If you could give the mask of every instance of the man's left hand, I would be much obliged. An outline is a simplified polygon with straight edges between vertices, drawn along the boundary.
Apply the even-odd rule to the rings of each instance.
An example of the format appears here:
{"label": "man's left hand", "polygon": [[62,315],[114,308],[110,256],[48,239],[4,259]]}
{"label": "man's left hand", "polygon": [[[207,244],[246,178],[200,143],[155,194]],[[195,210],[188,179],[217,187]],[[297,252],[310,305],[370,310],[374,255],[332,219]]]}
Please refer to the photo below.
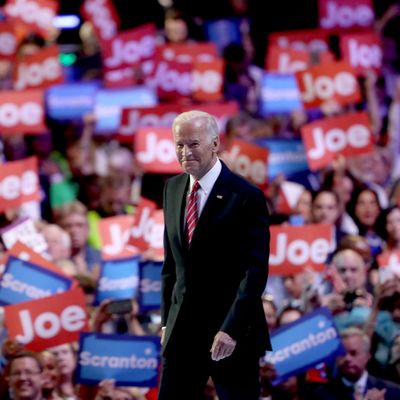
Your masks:
{"label": "man's left hand", "polygon": [[216,335],[213,342],[212,347],[210,351],[212,360],[217,361],[228,357],[232,354],[234,350],[236,345],[236,341],[230,337],[227,333],[220,331]]}

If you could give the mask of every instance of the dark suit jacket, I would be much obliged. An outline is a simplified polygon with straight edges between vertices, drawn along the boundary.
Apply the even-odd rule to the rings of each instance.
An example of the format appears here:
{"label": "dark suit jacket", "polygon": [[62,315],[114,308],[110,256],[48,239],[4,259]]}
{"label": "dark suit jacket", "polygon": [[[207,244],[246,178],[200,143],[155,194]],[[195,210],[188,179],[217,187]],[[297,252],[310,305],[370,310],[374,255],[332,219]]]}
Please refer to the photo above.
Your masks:
{"label": "dark suit jacket", "polygon": [[[310,396],[310,400],[324,399],[325,400],[354,400],[353,392],[352,388],[346,387],[342,381],[338,378],[331,380],[327,385],[322,386],[315,390],[313,394]],[[373,376],[369,375],[367,380],[366,391],[373,388],[376,388],[380,390],[386,388],[385,400],[396,400],[400,399],[400,386],[388,381],[377,378]]]}
{"label": "dark suit jacket", "polygon": [[268,274],[269,240],[269,223],[265,197],[260,190],[241,177],[231,172],[223,163],[222,170],[212,190],[201,214],[194,232],[190,248],[188,248],[184,232],[184,214],[190,175],[182,174],[168,180],[164,194],[165,232],[165,259],[162,272],[162,323],[167,327],[163,350],[165,357],[174,348],[173,353],[198,350],[208,352],[216,333],[222,330],[238,341],[238,346],[244,343],[260,353],[270,348],[269,335],[262,306],[261,296],[265,288]]}

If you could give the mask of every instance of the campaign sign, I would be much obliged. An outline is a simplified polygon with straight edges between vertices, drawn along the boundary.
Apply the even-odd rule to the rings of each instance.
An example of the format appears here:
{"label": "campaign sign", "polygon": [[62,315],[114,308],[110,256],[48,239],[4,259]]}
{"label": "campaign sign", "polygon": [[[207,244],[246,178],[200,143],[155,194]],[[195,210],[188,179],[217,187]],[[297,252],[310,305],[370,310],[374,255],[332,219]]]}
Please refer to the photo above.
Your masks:
{"label": "campaign sign", "polygon": [[297,71],[306,69],[310,63],[310,52],[306,50],[296,50],[289,48],[284,48],[274,45],[269,47],[266,55],[265,62],[265,69],[269,72],[273,73],[288,74],[292,74]]}
{"label": "campaign sign", "polygon": [[81,333],[80,339],[77,370],[76,375],[77,383],[88,385],[95,385],[104,379],[115,379],[117,386],[156,387],[158,382],[158,377],[160,346],[160,341],[159,337],[151,336],[139,336],[90,333]]}
{"label": "campaign sign", "polygon": [[304,146],[300,140],[292,139],[288,140],[282,139],[262,139],[255,142],[261,146],[269,149],[268,162],[268,175],[270,179],[274,179],[279,174],[283,174],[288,177],[296,173],[308,170],[308,166]]}
{"label": "campaign sign", "polygon": [[88,317],[86,309],[85,299],[83,291],[79,288],[76,288],[63,293],[44,298],[7,306],[4,307],[4,322],[9,334],[9,337],[25,345],[27,349],[34,351],[41,351],[47,348],[56,346],[61,344],[73,342],[77,340],[80,332],[88,330]]}
{"label": "campaign sign", "polygon": [[139,298],[140,310],[156,310],[160,309],[161,303],[161,271],[163,262],[149,261],[145,261],[140,263],[140,277]]}
{"label": "campaign sign", "polygon": [[358,102],[361,98],[361,94],[358,82],[353,67],[347,62],[341,61],[322,65],[315,65],[303,71],[299,71],[295,74],[301,95],[302,102],[307,109],[311,109],[319,107],[324,103],[330,101],[334,101],[342,105],[352,104]]}
{"label": "campaign sign", "polygon": [[205,102],[220,101],[223,97],[223,92],[222,94],[224,79],[224,61],[221,59],[217,59],[210,62],[195,62],[193,65],[192,92],[192,98],[196,101]]}
{"label": "campaign sign", "polygon": [[275,45],[281,48],[287,49],[289,48],[295,50],[317,53],[325,52],[329,50],[329,43],[328,45],[329,36],[327,32],[321,29],[307,29],[303,30],[299,30],[278,32],[274,32],[268,35],[268,41],[269,45]]}
{"label": "campaign sign", "polygon": [[295,77],[292,75],[265,73],[262,78],[261,99],[261,111],[264,116],[274,113],[288,113],[294,110],[302,108],[301,100]]}
{"label": "campaign sign", "polygon": [[273,332],[271,336],[271,340],[273,351],[267,353],[264,360],[274,366],[277,373],[277,378],[272,382],[275,386],[290,377],[295,376],[322,362],[330,361],[336,357],[345,353],[342,342],[330,312],[327,308],[320,308]]}
{"label": "campaign sign", "polygon": [[96,303],[98,304],[107,299],[130,299],[136,297],[139,285],[139,257],[135,256],[129,258],[114,260],[103,261],[102,265],[96,293]]}
{"label": "campaign sign", "polygon": [[373,135],[370,128],[370,124],[368,116],[366,112],[358,112],[356,113],[350,113],[337,117],[328,118],[316,121],[302,126],[301,130],[302,138],[306,151],[307,159],[310,169],[314,171],[331,164],[334,159],[340,155],[347,156],[354,156],[373,152]]}
{"label": "campaign sign", "polygon": [[58,293],[64,292],[70,288],[72,281],[65,276],[57,274],[39,266],[12,256],[9,256],[6,264],[4,273],[0,281],[0,304],[4,305],[11,304],[15,304],[35,299],[46,297]]}
{"label": "campaign sign", "polygon": [[0,25],[0,61],[5,59],[10,61],[15,59],[15,55],[17,48],[17,39],[13,27],[10,23],[1,20]]}
{"label": "campaign sign", "polygon": [[340,31],[346,29],[355,29],[355,30],[371,28],[374,22],[374,6],[372,0],[318,0],[319,20],[319,24],[322,29]]}
{"label": "campaign sign", "polygon": [[70,84],[56,85],[49,88],[46,92],[46,101],[47,111],[50,118],[58,120],[81,120],[85,114],[93,112],[95,95],[100,86],[100,83],[94,82],[82,83],[76,84]]}
{"label": "campaign sign", "polygon": [[153,106],[157,104],[157,97],[155,91],[145,86],[137,86],[133,88],[121,89],[106,89],[100,90],[96,93],[94,110],[96,121],[95,131],[98,133],[114,133],[118,131],[120,123],[122,109],[127,107],[142,106]]}
{"label": "campaign sign", "polygon": [[169,44],[158,46],[156,50],[158,56],[160,56],[162,60],[175,61],[181,63],[206,62],[212,61],[218,57],[218,50],[215,44],[210,42],[201,42],[197,43]]}
{"label": "campaign sign", "polygon": [[235,139],[230,147],[222,155],[223,160],[227,162],[228,165],[233,171],[249,180],[253,183],[262,188],[267,182],[267,167],[268,151],[266,148],[241,140]]}
{"label": "campaign sign", "polygon": [[269,259],[270,275],[291,275],[303,271],[303,267],[311,267],[317,270],[324,268],[327,257],[331,250],[333,233],[331,224],[310,224],[303,226],[292,226],[274,225],[270,227],[271,239],[271,250]]}
{"label": "campaign sign", "polygon": [[157,173],[176,174],[182,172],[182,169],[177,159],[176,154],[175,146],[170,128],[139,128],[135,136],[135,151],[137,161],[144,173]]}

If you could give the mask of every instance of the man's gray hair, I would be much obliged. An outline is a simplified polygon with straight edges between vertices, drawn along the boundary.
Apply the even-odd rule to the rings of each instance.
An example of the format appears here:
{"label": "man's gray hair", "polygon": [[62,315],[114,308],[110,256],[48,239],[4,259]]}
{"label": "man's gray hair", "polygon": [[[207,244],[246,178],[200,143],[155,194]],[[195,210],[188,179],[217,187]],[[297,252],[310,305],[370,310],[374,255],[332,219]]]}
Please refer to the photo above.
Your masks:
{"label": "man's gray hair", "polygon": [[214,139],[219,136],[219,130],[217,122],[215,118],[210,114],[206,112],[197,110],[192,110],[190,111],[184,112],[178,115],[173,122],[172,127],[172,132],[175,132],[176,128],[181,124],[192,121],[197,120],[201,120],[205,128],[207,133],[212,141]]}
{"label": "man's gray hair", "polygon": [[367,334],[362,330],[357,327],[353,326],[347,328],[340,331],[340,335],[342,339],[344,339],[355,336],[359,337],[362,341],[364,345],[365,351],[368,352],[370,351],[370,347],[371,343],[369,338]]}

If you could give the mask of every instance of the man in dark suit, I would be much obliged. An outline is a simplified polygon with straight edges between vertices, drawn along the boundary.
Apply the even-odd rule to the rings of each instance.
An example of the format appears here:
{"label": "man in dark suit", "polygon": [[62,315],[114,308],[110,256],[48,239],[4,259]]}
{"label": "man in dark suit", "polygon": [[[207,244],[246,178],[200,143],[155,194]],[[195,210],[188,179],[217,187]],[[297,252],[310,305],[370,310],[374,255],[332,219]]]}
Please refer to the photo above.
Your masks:
{"label": "man in dark suit", "polygon": [[370,358],[370,342],[368,336],[358,328],[351,327],[342,331],[341,335],[346,354],[338,358],[336,364],[338,373],[336,377],[330,380],[329,383],[318,388],[309,396],[310,400],[324,399],[325,400],[395,400],[400,399],[400,386],[388,381],[383,380],[372,376],[367,372],[367,364]]}
{"label": "man in dark suit", "polygon": [[177,156],[184,173],[170,179],[166,186],[164,196],[165,230],[165,259],[162,272],[162,320],[163,324],[162,345],[163,366],[159,394],[159,400],[183,400],[202,399],[207,380],[211,375],[220,400],[257,400],[259,396],[259,359],[270,346],[269,335],[263,311],[261,296],[266,286],[268,271],[269,241],[269,223],[265,197],[259,189],[232,172],[218,159],[219,137],[216,121],[211,115],[197,110],[180,114],[175,120],[172,127]]}

